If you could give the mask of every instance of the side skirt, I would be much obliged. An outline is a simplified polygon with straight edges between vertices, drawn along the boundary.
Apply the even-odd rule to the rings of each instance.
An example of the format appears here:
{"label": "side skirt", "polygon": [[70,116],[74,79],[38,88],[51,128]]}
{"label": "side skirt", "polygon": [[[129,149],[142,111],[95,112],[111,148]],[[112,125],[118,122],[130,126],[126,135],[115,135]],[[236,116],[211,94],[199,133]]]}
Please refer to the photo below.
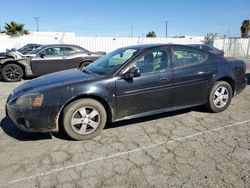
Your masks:
{"label": "side skirt", "polygon": [[202,103],[193,103],[195,104],[181,106],[168,108],[152,111],[142,113],[129,116],[124,117],[119,119],[114,120],[113,122],[121,121],[126,120],[142,117],[146,116],[159,114],[172,111],[176,111],[177,110],[189,108],[197,106],[203,105],[206,103],[204,102]]}

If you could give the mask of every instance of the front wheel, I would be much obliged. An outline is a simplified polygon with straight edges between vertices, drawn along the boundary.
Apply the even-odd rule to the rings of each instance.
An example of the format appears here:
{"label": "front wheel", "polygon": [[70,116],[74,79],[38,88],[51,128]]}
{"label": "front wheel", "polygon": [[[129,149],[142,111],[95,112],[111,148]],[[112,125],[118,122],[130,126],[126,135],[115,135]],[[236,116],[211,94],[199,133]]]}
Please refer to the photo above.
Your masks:
{"label": "front wheel", "polygon": [[86,62],[82,62],[79,67],[82,68],[86,67],[87,66],[93,62],[90,61],[84,61]]}
{"label": "front wheel", "polygon": [[101,103],[93,99],[81,99],[76,101],[75,101],[67,106],[64,110],[63,113],[63,124],[65,132],[73,139],[76,140],[83,140],[90,139],[97,136],[102,131],[105,126],[107,119],[107,115],[105,109]]}
{"label": "front wheel", "polygon": [[24,74],[23,70],[19,65],[15,64],[6,64],[8,65],[4,65],[1,71],[1,75],[3,80],[7,82],[16,82],[21,80]]}
{"label": "front wheel", "polygon": [[232,92],[232,88],[229,83],[222,81],[218,81],[220,82],[216,82],[211,91],[209,97],[209,101],[207,106],[210,111],[215,112],[215,113],[225,111],[223,110],[227,109],[231,102],[233,91]]}

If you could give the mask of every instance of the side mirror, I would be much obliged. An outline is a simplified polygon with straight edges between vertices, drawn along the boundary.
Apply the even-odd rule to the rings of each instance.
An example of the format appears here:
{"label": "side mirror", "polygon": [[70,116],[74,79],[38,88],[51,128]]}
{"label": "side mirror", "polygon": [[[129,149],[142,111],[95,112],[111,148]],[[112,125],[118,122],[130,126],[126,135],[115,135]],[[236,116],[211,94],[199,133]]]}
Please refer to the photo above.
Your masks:
{"label": "side mirror", "polygon": [[39,53],[39,57],[44,58],[45,54],[44,56],[44,53]]}
{"label": "side mirror", "polygon": [[122,78],[127,79],[131,79],[135,77],[140,77],[140,70],[137,68],[135,67],[133,67],[130,69],[122,75]]}

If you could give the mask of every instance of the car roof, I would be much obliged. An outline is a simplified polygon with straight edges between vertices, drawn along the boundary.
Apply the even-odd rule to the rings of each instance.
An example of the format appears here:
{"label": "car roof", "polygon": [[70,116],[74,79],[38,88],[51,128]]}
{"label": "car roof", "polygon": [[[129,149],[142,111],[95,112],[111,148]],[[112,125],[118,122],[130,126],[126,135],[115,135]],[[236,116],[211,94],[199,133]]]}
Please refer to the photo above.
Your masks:
{"label": "car roof", "polygon": [[193,48],[193,47],[189,45],[178,44],[174,44],[168,43],[170,44],[147,44],[135,45],[124,47],[125,48],[130,48],[138,50],[144,50],[152,48],[165,47],[189,47]]}
{"label": "car roof", "polygon": [[87,50],[81,47],[76,45],[66,44],[50,44],[48,45],[43,45],[41,49],[47,48],[50,47],[71,47],[78,50],[79,51],[87,51]]}
{"label": "car roof", "polygon": [[37,45],[41,46],[41,44],[33,43],[29,43],[23,46],[27,46],[30,45],[35,46],[39,46]]}

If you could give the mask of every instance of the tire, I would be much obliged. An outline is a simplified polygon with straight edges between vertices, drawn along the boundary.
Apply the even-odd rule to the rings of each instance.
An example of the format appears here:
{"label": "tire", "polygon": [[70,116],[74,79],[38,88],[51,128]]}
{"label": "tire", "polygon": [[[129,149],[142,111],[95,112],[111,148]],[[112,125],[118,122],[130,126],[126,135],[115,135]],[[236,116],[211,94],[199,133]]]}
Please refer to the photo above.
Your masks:
{"label": "tire", "polygon": [[22,68],[19,65],[15,64],[7,64],[6,66],[5,64],[1,70],[1,76],[4,81],[9,82],[15,82],[20,81],[23,77],[24,73]]}
{"label": "tire", "polygon": [[87,66],[93,62],[89,61],[84,61],[86,62],[82,62],[79,67],[82,68]]}
{"label": "tire", "polygon": [[209,96],[209,100],[207,106],[209,110],[215,113],[221,112],[227,109],[231,102],[232,97],[233,93],[232,88],[229,83],[228,83],[224,81],[219,81],[215,83],[211,91]]}
{"label": "tire", "polygon": [[75,140],[83,140],[90,139],[99,135],[101,131],[102,131],[106,124],[107,118],[107,114],[105,109],[101,103],[93,99],[81,99],[71,103],[67,106],[66,107],[63,112],[63,126],[65,131],[68,136]]}

